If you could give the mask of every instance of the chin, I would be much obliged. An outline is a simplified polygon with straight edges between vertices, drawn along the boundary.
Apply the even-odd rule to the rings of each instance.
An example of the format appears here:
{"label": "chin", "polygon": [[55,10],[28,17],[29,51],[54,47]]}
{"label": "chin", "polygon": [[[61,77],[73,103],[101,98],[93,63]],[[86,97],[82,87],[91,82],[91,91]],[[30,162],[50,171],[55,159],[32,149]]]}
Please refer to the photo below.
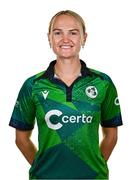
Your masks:
{"label": "chin", "polygon": [[70,58],[77,57],[79,55],[77,54],[70,54],[66,53],[68,54],[57,54],[57,57],[62,58]]}

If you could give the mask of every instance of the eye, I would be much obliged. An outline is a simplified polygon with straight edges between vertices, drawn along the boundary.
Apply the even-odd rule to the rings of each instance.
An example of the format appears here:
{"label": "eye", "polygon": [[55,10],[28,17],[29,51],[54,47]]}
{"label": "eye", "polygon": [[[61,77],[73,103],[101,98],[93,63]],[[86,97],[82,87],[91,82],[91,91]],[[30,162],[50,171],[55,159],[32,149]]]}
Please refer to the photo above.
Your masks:
{"label": "eye", "polygon": [[77,35],[77,32],[71,32],[71,35]]}
{"label": "eye", "polygon": [[70,33],[72,36],[75,36],[79,34],[79,31],[77,30],[71,30]]}
{"label": "eye", "polygon": [[54,35],[61,35],[61,32],[60,31],[56,31],[55,30]]}

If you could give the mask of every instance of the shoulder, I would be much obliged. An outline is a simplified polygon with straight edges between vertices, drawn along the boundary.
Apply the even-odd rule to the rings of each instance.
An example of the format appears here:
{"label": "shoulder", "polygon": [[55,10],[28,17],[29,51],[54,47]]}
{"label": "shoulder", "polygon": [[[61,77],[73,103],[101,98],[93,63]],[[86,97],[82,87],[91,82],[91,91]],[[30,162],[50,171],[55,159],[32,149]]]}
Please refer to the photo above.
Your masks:
{"label": "shoulder", "polygon": [[92,76],[100,78],[102,80],[106,81],[110,83],[114,83],[113,82],[111,78],[108,74],[105,73],[95,69],[89,68],[89,70],[92,75]]}
{"label": "shoulder", "polygon": [[40,72],[26,79],[23,84],[22,87],[23,91],[26,87],[27,90],[27,88],[32,89],[35,84],[37,80],[38,79],[43,75],[45,71],[41,71],[43,72]]}
{"label": "shoulder", "polygon": [[30,77],[25,80],[25,83],[30,84],[30,83],[33,84],[43,75],[45,71],[41,71],[43,72],[40,72]]}

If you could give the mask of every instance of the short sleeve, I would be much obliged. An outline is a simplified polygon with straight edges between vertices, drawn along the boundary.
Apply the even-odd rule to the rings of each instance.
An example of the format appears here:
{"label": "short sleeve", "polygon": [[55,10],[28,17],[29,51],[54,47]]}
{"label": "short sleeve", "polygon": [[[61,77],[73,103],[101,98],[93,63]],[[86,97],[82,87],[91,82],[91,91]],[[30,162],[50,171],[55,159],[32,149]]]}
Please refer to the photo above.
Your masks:
{"label": "short sleeve", "polygon": [[10,120],[9,125],[17,129],[22,130],[32,130],[34,128],[35,118],[35,106],[32,97],[32,86],[33,86],[31,81],[30,80],[26,80],[19,92],[13,112]]}
{"label": "short sleeve", "polygon": [[110,78],[107,82],[108,82],[107,87],[107,88],[104,100],[101,106],[101,126],[106,127],[114,127],[119,126],[123,124],[122,121],[121,112],[118,96],[116,88],[114,84]]}

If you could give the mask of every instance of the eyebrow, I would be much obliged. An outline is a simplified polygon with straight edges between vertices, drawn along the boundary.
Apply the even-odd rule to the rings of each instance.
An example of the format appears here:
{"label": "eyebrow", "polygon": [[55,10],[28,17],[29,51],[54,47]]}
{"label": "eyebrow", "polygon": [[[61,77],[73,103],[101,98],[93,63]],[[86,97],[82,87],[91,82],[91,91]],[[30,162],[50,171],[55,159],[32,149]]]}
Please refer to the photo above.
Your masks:
{"label": "eyebrow", "polygon": [[[57,31],[64,31],[62,29],[56,28],[52,30],[54,31],[52,32]],[[71,29],[68,31],[78,31],[79,33],[79,29]]]}

